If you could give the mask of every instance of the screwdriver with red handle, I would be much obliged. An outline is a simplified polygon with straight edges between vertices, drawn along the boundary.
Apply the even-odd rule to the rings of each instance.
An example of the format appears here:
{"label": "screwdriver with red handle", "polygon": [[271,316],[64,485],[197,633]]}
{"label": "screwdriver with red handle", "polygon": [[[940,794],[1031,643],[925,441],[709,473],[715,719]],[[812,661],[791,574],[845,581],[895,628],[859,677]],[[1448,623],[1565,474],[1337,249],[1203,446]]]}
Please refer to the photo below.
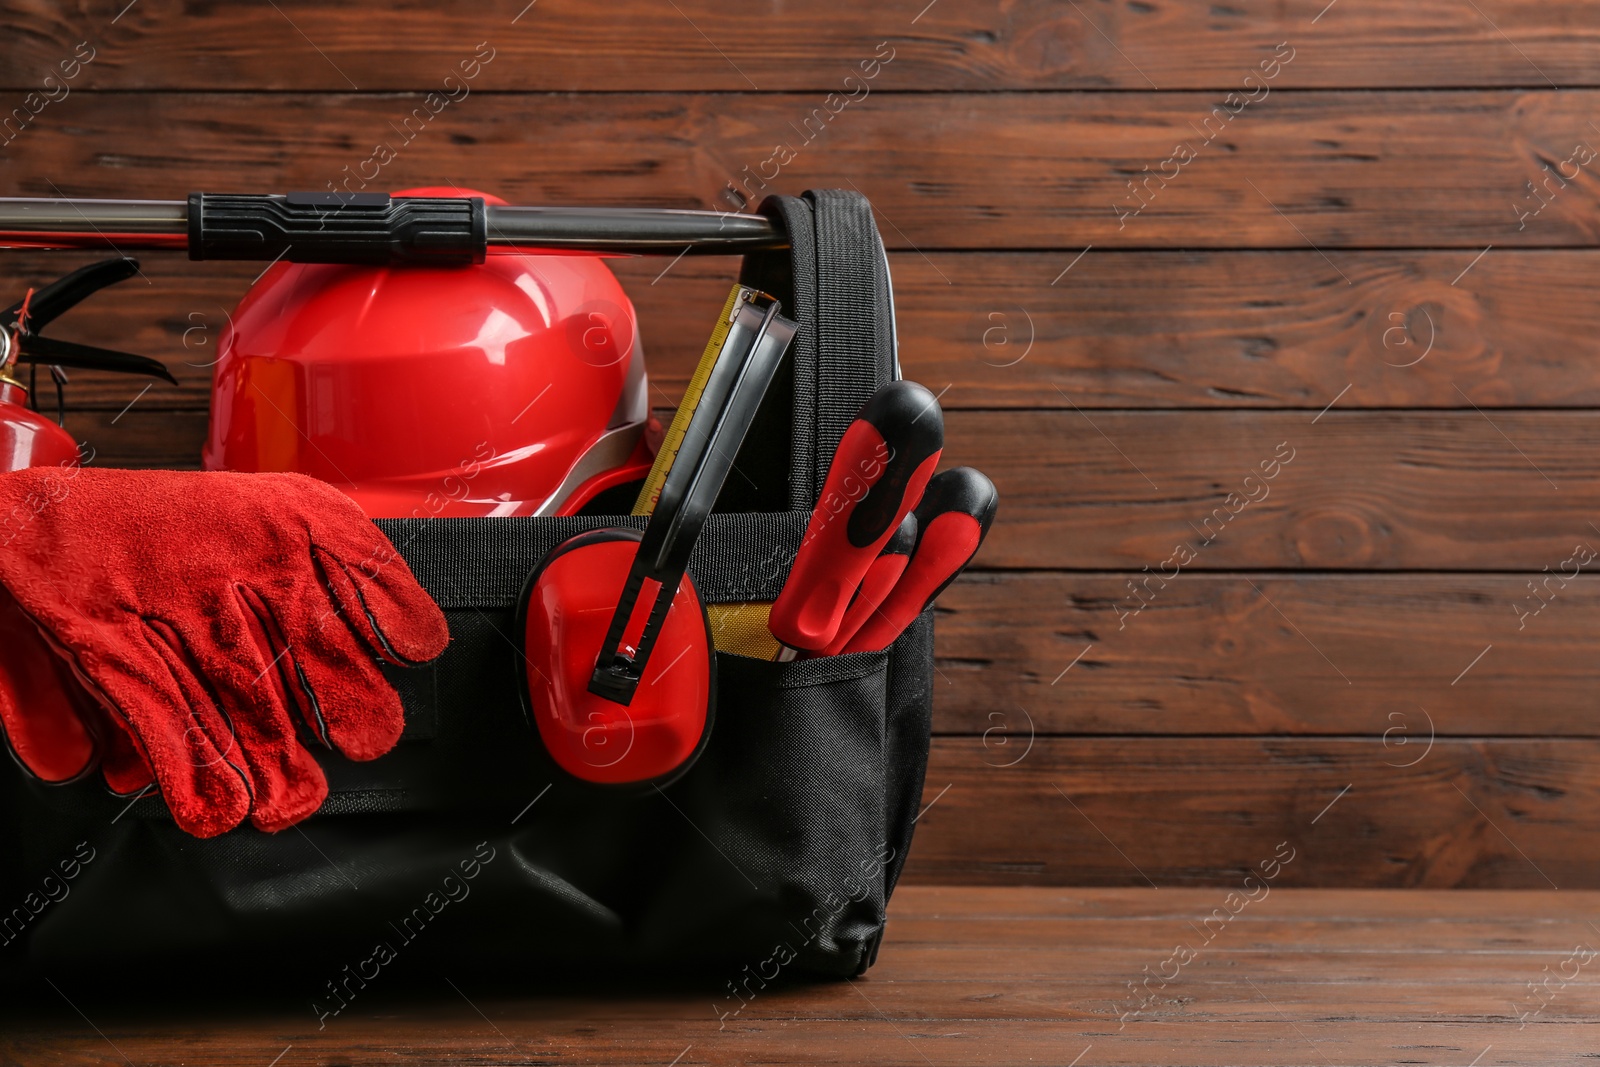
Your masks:
{"label": "screwdriver with red handle", "polygon": [[871,565],[847,611],[835,638],[817,655],[828,656],[841,654],[852,638],[879,609],[905,573],[918,540],[918,518],[912,511],[905,518]]}
{"label": "screwdriver with red handle", "polygon": [[924,494],[943,448],[943,419],[935,396],[914,382],[895,381],[884,385],[868,399],[841,439],[786,584],[770,611],[769,627],[774,637],[789,649],[815,653],[827,647],[836,637],[852,599],[883,549]]}
{"label": "screwdriver with red handle", "polygon": [[998,505],[998,494],[991,480],[973,468],[960,467],[939,474],[930,481],[915,513],[919,531],[917,544],[902,575],[882,604],[847,641],[834,641],[839,654],[884,650],[952,583],[979,549],[991,525]]}

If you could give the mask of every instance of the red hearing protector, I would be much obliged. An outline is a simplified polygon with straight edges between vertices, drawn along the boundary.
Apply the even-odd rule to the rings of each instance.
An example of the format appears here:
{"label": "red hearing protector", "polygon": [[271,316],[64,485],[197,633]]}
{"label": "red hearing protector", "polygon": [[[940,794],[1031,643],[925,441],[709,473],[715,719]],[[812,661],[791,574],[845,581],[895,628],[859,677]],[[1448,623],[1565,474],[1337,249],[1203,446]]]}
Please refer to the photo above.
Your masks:
{"label": "red hearing protector", "polygon": [[714,656],[707,612],[686,572],[689,556],[798,324],[781,317],[777,300],[755,293],[735,306],[732,324],[672,464],[646,529],[604,528],[570,538],[549,553],[529,577],[520,601],[518,629],[523,639],[523,697],[549,754],[566,773],[586,782],[607,785],[663,785],[685,772],[706,746],[713,721],[715,698]]}
{"label": "red hearing protector", "polygon": [[[642,540],[639,530],[609,527],[573,537],[550,552],[531,576],[523,601],[524,691],[544,745],[559,766],[574,777],[597,784],[663,782],[691,764],[710,735],[715,697],[707,614],[689,577],[683,577],[653,637],[660,650],[644,693],[625,704],[589,690],[609,628],[622,602]],[[644,611],[635,611],[623,646],[638,655],[646,621]],[[653,609],[655,598],[635,602]]]}

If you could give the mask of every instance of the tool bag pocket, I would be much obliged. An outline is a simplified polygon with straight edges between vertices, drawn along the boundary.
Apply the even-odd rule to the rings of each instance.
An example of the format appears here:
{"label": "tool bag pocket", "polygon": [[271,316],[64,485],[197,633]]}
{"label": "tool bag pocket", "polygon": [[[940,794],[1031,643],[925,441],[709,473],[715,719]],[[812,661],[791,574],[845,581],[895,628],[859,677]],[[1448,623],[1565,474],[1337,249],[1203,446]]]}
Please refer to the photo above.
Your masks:
{"label": "tool bag pocket", "polygon": [[[246,827],[203,842],[179,832],[156,794],[133,801],[109,796],[97,778],[51,788],[20,774],[0,774],[0,980],[56,971],[120,982],[160,970],[205,987],[223,959],[234,977],[269,979],[270,995],[337,1016],[385,972],[498,974],[518,982],[559,980],[575,973],[708,970],[728,992],[717,1013],[731,1014],[779,975],[853,976],[871,965],[911,838],[929,749],[933,621],[928,612],[887,651],[778,664],[717,653],[715,723],[699,762],[670,786],[628,792],[567,778],[544,751],[523,706],[515,601],[529,573],[549,549],[583,530],[645,521],[600,515],[580,518],[381,520],[380,524],[450,621],[451,646],[426,668],[388,670],[406,706],[407,731],[395,751],[367,765],[321,756],[331,793],[317,817],[273,836]],[[775,294],[802,328],[739,458],[738,469],[695,549],[688,571],[707,604],[772,601],[782,586],[838,440],[866,397],[897,374],[887,264],[866,201],[853,193],[820,192],[761,205],[789,233],[791,249],[747,257],[741,280]]]}

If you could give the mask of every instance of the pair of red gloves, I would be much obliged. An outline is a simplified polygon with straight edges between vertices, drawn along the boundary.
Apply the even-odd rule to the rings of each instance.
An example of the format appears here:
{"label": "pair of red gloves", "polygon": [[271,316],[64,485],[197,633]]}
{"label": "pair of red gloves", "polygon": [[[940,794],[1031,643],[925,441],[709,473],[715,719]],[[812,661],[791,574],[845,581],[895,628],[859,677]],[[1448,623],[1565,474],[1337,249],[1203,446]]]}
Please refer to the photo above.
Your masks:
{"label": "pair of red gloves", "polygon": [[327,795],[326,779],[302,738],[362,761],[377,758],[396,745],[404,725],[401,703],[375,661],[417,664],[439,656],[449,640],[444,617],[384,535],[337,489],[304,475],[111,470],[47,467],[0,474],[0,725],[22,766],[45,782],[72,782],[99,766],[113,792],[132,795],[157,785],[179,827],[198,837],[216,836],[249,819],[258,829],[277,832],[315,813]]}

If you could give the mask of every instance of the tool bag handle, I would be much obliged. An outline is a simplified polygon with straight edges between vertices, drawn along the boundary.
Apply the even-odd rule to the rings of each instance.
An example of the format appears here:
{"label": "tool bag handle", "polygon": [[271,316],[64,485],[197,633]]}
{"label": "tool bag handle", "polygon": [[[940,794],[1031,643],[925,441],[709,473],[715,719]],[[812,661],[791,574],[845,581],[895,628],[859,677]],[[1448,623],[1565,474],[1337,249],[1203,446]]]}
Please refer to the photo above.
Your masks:
{"label": "tool bag handle", "polygon": [[[768,397],[778,400],[764,409],[747,446],[750,462],[738,464],[744,470],[789,470],[787,494],[767,485],[751,492],[741,509],[809,511],[814,507],[837,445],[863,403],[884,383],[899,377],[893,299],[888,263],[869,201],[857,191],[812,189],[800,197],[770,196],[757,209],[788,235],[789,248],[748,253],[742,267],[741,282],[776,296],[801,328],[791,346],[790,378],[776,382]],[[786,443],[787,458],[773,454]]]}

